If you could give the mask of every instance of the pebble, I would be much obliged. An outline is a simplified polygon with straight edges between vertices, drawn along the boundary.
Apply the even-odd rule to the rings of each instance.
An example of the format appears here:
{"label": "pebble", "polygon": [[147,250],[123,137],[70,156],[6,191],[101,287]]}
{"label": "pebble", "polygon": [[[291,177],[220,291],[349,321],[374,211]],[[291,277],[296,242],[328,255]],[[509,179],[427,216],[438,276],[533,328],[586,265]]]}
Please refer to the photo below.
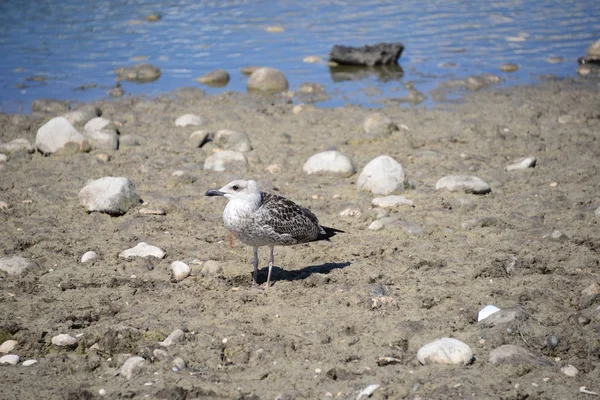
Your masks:
{"label": "pebble", "polygon": [[184,332],[180,329],[176,329],[168,335],[166,339],[164,341],[158,342],[159,345],[164,347],[168,347],[175,343],[180,342],[183,340],[184,336]]}
{"label": "pebble", "polygon": [[161,75],[161,70],[153,65],[143,63],[128,67],[122,67],[118,68],[114,71],[117,76],[117,80],[127,80],[127,81],[143,83],[150,82],[157,80]]}
{"label": "pebble", "polygon": [[18,343],[18,341],[14,340],[6,340],[6,341],[1,344],[3,345],[0,345],[0,353],[5,354],[9,353],[15,348]]}
{"label": "pebble", "polygon": [[594,282],[582,290],[580,299],[578,307],[581,310],[587,308],[593,304],[600,299],[600,285],[596,282]]}
{"label": "pebble", "polygon": [[578,373],[579,372],[577,368],[572,365],[568,364],[560,368],[561,372],[565,375],[571,377],[575,377]]}
{"label": "pebble", "polygon": [[81,151],[85,151],[89,149],[89,145],[83,135],[64,117],[55,117],[39,128],[36,135],[36,146],[38,150],[45,154],[55,153],[57,151],[63,148],[69,143],[75,143]]}
{"label": "pebble", "polygon": [[0,153],[0,163],[3,163],[8,161],[8,156],[6,154]]}
{"label": "pebble", "polygon": [[140,369],[145,363],[144,357],[134,356],[127,359],[121,367],[119,373],[123,378],[130,379],[135,371]]}
{"label": "pebble", "polygon": [[491,351],[488,358],[489,363],[497,365],[500,364],[508,364],[512,365],[519,364],[524,364],[538,366],[548,366],[552,365],[552,362],[544,358],[535,356],[522,347],[514,345],[503,345]]}
{"label": "pebble", "polygon": [[270,92],[283,91],[287,90],[289,86],[288,81],[284,74],[277,69],[268,67],[263,67],[254,71],[249,77],[247,83],[247,89],[250,91],[263,91]]}
{"label": "pebble", "polygon": [[362,390],[358,395],[356,399],[359,400],[367,398],[371,396],[380,386],[381,385],[375,384],[371,384]]}
{"label": "pebble", "polygon": [[433,363],[442,364],[470,364],[473,360],[473,354],[471,348],[466,344],[458,339],[450,338],[440,338],[423,346],[418,350],[417,357],[418,361],[424,365]]}
{"label": "pebble", "polygon": [[535,167],[536,163],[536,158],[532,156],[531,156],[524,158],[515,163],[509,165],[504,169],[507,171],[521,170],[524,169],[531,168]]}
{"label": "pebble", "polygon": [[140,204],[140,199],[136,191],[135,185],[128,178],[122,177],[103,177],[87,184],[78,194],[81,203],[86,207],[89,212],[101,212],[113,215],[120,215],[124,214],[130,209]]}
{"label": "pebble", "polygon": [[462,229],[467,230],[477,228],[488,227],[496,225],[499,221],[494,217],[486,216],[484,217],[480,217],[464,221],[461,224]]}
{"label": "pebble", "polygon": [[369,225],[368,229],[373,231],[377,231],[383,229],[384,226],[381,220],[375,220]]}
{"label": "pebble", "polygon": [[52,337],[51,341],[55,346],[62,347],[74,347],[77,343],[77,339],[67,334],[59,334]]}
{"label": "pebble", "polygon": [[331,150],[315,154],[306,161],[303,167],[303,171],[309,175],[313,174],[328,173],[337,174],[346,177],[353,175],[356,171],[353,161],[347,156],[335,150]]}
{"label": "pebble", "polygon": [[82,255],[80,262],[83,263],[94,259],[98,256],[96,252],[94,251],[88,251]]}
{"label": "pebble", "polygon": [[26,271],[32,269],[38,269],[38,264],[35,262],[26,258],[19,256],[13,256],[11,257],[0,258],[0,271],[4,271],[9,275],[21,275]]}
{"label": "pebble", "polygon": [[520,67],[516,64],[510,63],[505,63],[500,66],[499,69],[504,72],[514,72],[518,70],[519,68]]}
{"label": "pebble", "polygon": [[228,72],[222,69],[218,69],[210,72],[195,79],[197,82],[205,84],[209,86],[221,87],[227,85],[230,80],[230,76]]}
{"label": "pebble", "polygon": [[105,394],[107,393],[105,389],[101,388],[100,390],[99,388],[98,394],[101,396],[107,395]]}
{"label": "pebble", "polygon": [[229,150],[224,150],[215,153],[206,158],[204,165],[204,170],[210,170],[218,172],[222,172],[230,169],[239,168],[246,169],[248,166],[248,162],[246,158],[243,153],[237,151]]}
{"label": "pebble", "polygon": [[308,63],[319,63],[322,61],[321,57],[315,56],[307,56],[303,58],[303,62]]}
{"label": "pebble", "polygon": [[38,363],[38,361],[34,359],[28,359],[30,360],[23,361],[22,365],[25,367],[28,367]]}
{"label": "pebble", "polygon": [[84,124],[93,118],[98,117],[102,115],[102,110],[96,106],[90,105],[85,105],[76,109],[77,110],[70,111],[63,115],[70,123],[74,125],[79,124]]}
{"label": "pebble", "polygon": [[475,194],[485,194],[491,192],[491,187],[484,181],[482,179],[475,176],[459,175],[449,175],[438,180],[436,184],[436,190],[442,189],[446,189],[453,192],[458,191]]}
{"label": "pebble", "polygon": [[481,309],[478,313],[477,320],[478,322],[483,320],[487,318],[493,314],[501,310],[501,309],[493,305],[488,305]]}
{"label": "pebble", "polygon": [[184,370],[186,368],[186,364],[184,360],[180,357],[175,357],[172,361],[172,367],[178,371]]}
{"label": "pebble", "polygon": [[363,213],[360,207],[356,206],[349,206],[340,212],[339,215],[340,217],[361,218],[363,214]]}
{"label": "pebble", "polygon": [[111,120],[101,117],[96,117],[89,120],[84,126],[84,132],[93,132],[105,130],[110,130],[118,132],[118,128],[116,126]]}
{"label": "pebble", "polygon": [[175,261],[171,264],[172,276],[175,281],[180,281],[184,279],[189,276],[191,272],[191,268],[185,263],[181,261]]}
{"label": "pebble", "polygon": [[198,126],[202,125],[203,124],[203,120],[200,116],[193,114],[184,114],[179,117],[175,120],[175,124],[177,127]]}
{"label": "pebble", "polygon": [[394,132],[399,130],[398,126],[387,116],[383,114],[379,113],[368,115],[363,122],[363,130],[366,135],[373,138],[378,137],[385,137],[389,136]]}
{"label": "pebble", "polygon": [[190,136],[189,141],[192,148],[199,148],[203,146],[207,141],[209,137],[209,132],[202,130],[201,130],[193,132]]}
{"label": "pebble", "polygon": [[119,147],[119,140],[117,132],[113,130],[105,129],[104,130],[92,131],[85,131],[84,136],[88,139],[90,144],[92,148],[96,149],[111,150],[117,150]]}
{"label": "pebble", "polygon": [[402,165],[392,158],[386,155],[381,155],[370,161],[364,168],[358,178],[357,185],[359,190],[370,191],[374,194],[388,195],[397,190],[404,190],[407,180]]}
{"label": "pebble", "polygon": [[166,253],[158,247],[150,245],[145,242],[142,242],[132,248],[122,251],[118,256],[122,258],[137,257],[146,257],[151,256],[156,257],[160,259],[164,258]]}
{"label": "pebble", "polygon": [[206,276],[215,276],[219,275],[223,273],[223,269],[221,265],[218,261],[212,260],[207,260],[203,265],[201,271],[202,274]]}
{"label": "pebble", "polygon": [[8,203],[4,202],[5,201],[0,201],[0,210],[4,210],[8,209],[9,206]]}
{"label": "pebble", "polygon": [[248,136],[245,132],[241,132],[225,129],[217,131],[215,135],[213,141],[216,145],[226,150],[231,150],[239,152],[248,152],[252,150],[252,146],[250,140]]}
{"label": "pebble", "polygon": [[[6,143],[0,143],[0,151],[8,153],[24,152],[31,153],[35,150],[28,140],[24,138],[18,138]],[[4,155],[5,161],[7,161],[6,155]]]}
{"label": "pebble", "polygon": [[18,355],[10,354],[0,357],[0,365],[4,364],[17,365],[20,359]]}
{"label": "pebble", "polygon": [[407,199],[403,196],[395,195],[389,195],[391,196],[380,197],[374,198],[371,202],[373,206],[381,208],[393,208],[402,205],[413,206],[413,201]]}
{"label": "pebble", "polygon": [[552,241],[558,242],[567,240],[569,238],[565,234],[558,230],[554,230],[549,234],[544,235],[543,238],[546,238]]}

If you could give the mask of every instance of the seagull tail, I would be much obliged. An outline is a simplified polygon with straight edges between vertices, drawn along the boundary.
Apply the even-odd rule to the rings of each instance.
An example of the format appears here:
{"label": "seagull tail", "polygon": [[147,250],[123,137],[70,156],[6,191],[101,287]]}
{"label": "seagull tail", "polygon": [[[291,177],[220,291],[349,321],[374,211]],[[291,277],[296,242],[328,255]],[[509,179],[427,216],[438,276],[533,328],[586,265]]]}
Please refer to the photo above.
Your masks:
{"label": "seagull tail", "polygon": [[322,226],[320,226],[320,232],[316,240],[319,240],[317,241],[323,240],[330,241],[330,238],[334,236],[338,233],[346,233],[343,231],[338,229]]}

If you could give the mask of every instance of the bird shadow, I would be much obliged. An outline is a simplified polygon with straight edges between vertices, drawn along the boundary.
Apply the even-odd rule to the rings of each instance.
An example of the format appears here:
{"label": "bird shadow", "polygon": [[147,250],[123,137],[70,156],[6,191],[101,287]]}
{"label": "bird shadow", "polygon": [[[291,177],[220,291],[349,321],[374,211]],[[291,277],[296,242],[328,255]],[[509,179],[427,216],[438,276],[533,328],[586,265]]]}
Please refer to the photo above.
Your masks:
{"label": "bird shadow", "polygon": [[[271,282],[275,283],[278,281],[290,281],[303,280],[316,273],[325,275],[335,270],[345,268],[351,265],[350,261],[340,263],[324,263],[324,264],[308,266],[298,270],[287,270],[273,265],[272,271]],[[260,283],[266,282],[268,271],[268,266],[259,270],[259,274],[258,279]]]}

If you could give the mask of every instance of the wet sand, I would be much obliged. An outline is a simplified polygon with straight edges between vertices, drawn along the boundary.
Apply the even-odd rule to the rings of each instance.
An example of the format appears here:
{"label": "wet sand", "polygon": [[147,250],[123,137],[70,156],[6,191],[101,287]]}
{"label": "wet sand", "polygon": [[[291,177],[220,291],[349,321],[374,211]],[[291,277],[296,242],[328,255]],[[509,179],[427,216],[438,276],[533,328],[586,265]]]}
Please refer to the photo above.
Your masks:
{"label": "wet sand", "polygon": [[[17,339],[13,354],[39,362],[31,367],[0,365],[3,399],[87,398],[124,398],[353,399],[369,384],[380,384],[370,398],[568,399],[581,397],[580,386],[600,393],[600,300],[583,301],[582,291],[599,280],[600,218],[593,213],[600,205],[600,93],[596,84],[583,79],[469,93],[460,104],[440,105],[433,109],[388,107],[376,110],[359,107],[321,109],[308,105],[297,115],[283,98],[231,93],[210,97],[189,89],[154,99],[127,98],[99,104],[104,117],[116,122],[122,135],[137,135],[140,146],[73,154],[13,153],[0,170],[0,200],[7,204],[0,212],[0,257],[19,255],[33,260],[40,266],[16,277],[0,272],[0,340]],[[221,186],[238,177],[258,179],[265,191],[275,192],[311,209],[323,224],[346,231],[330,241],[275,249],[274,286],[262,292],[251,287],[252,249],[235,240],[232,245],[220,218],[225,201],[202,196],[207,189]],[[412,187],[401,193],[415,203],[389,211],[399,222],[374,232],[367,227],[378,217],[370,204],[375,195],[356,191],[358,174],[371,159],[386,153],[402,164]],[[203,162],[215,147],[191,148],[188,135],[197,130],[233,129],[246,132],[252,141],[248,171],[204,172]],[[87,212],[76,196],[88,180],[105,176],[124,176],[133,181],[144,204],[119,217]],[[454,337],[471,346],[476,361],[469,365],[420,365],[416,358],[418,348],[439,337]],[[351,177],[305,175],[301,167],[311,155],[333,147],[353,159],[359,172]],[[38,127],[55,115],[0,115],[0,138],[5,142],[24,136],[33,144]],[[434,190],[437,179],[450,174],[478,175],[492,186],[491,194],[477,195]],[[521,362],[497,365],[488,362],[489,353],[503,344],[518,345],[551,365]],[[387,115],[402,128],[388,137],[369,139],[362,132],[362,121],[375,111]],[[478,311],[488,304],[519,311],[514,319],[491,327],[474,321]],[[166,258],[121,259],[117,254],[143,241],[165,250]],[[132,355],[147,359],[130,379],[115,375],[125,360]],[[192,266],[192,275],[180,282],[171,281],[169,265],[178,259]],[[203,116],[206,124],[199,128],[174,126],[175,119],[186,112]],[[183,329],[185,337],[157,357],[154,351],[174,329]],[[530,154],[537,158],[536,168],[507,172],[505,166]],[[78,338],[75,349],[54,347],[50,338],[63,332]],[[224,270],[213,278],[201,275],[202,261],[217,260]],[[262,248],[259,281],[266,280],[268,251]],[[574,378],[563,374],[560,367],[571,364],[580,371]],[[162,208],[166,215],[142,215],[140,208]],[[79,260],[90,249],[100,257],[83,265]],[[188,367],[172,371],[172,357],[181,357]],[[339,216],[348,206],[361,209],[360,216]],[[463,222],[478,218],[488,222],[462,227]],[[98,153],[110,153],[110,162],[99,161]]]}

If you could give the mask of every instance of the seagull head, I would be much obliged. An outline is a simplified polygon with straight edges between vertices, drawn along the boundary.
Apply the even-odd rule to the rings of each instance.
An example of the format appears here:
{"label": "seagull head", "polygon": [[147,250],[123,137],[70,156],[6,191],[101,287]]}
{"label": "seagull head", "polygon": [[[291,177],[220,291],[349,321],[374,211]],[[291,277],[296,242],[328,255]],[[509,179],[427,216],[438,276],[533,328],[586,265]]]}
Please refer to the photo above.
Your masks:
{"label": "seagull head", "polygon": [[204,194],[207,196],[223,196],[231,200],[240,200],[246,202],[260,203],[261,194],[257,182],[253,180],[234,180],[223,187],[219,189],[210,189]]}

